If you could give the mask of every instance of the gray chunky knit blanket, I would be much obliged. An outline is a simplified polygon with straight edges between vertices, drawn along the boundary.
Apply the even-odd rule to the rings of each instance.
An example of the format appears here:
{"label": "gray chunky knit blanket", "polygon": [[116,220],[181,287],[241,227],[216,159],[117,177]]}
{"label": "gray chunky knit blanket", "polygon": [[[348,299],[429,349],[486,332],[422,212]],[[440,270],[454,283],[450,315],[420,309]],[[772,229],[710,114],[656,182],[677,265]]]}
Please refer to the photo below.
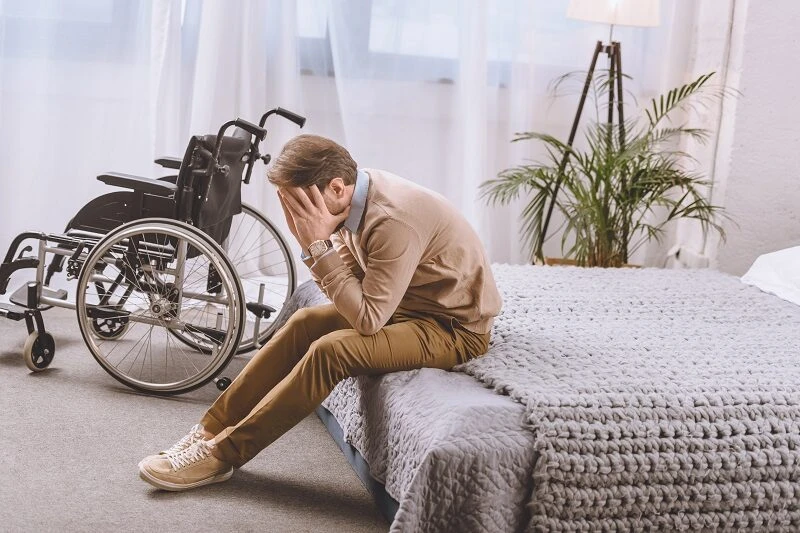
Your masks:
{"label": "gray chunky knit blanket", "polygon": [[504,310],[496,322],[490,354],[456,367],[522,403],[535,436],[534,487],[530,505],[532,531],[658,530],[670,531],[696,529],[800,531],[800,307],[741,283],[737,278],[709,270],[594,269],[500,265],[493,268],[504,297]]}

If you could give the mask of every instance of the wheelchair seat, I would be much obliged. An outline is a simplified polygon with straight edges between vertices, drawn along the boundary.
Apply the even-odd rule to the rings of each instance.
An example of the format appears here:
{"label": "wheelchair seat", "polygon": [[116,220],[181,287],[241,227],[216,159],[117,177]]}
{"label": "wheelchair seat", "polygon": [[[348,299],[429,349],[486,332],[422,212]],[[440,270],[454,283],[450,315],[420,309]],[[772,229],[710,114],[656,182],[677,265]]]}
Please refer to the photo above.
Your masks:
{"label": "wheelchair seat", "polygon": [[74,229],[106,233],[125,223],[139,218],[152,217],[170,218],[189,222],[208,234],[220,245],[228,235],[232,217],[241,213],[241,183],[252,145],[251,134],[237,127],[232,136],[223,135],[218,160],[215,168],[210,168],[212,155],[216,145],[217,135],[192,136],[182,159],[162,158],[156,161],[165,166],[178,170],[178,175],[155,179],[118,172],[107,172],[97,176],[98,180],[114,187],[131,190],[109,193],[93,200],[68,223],[67,230]]}

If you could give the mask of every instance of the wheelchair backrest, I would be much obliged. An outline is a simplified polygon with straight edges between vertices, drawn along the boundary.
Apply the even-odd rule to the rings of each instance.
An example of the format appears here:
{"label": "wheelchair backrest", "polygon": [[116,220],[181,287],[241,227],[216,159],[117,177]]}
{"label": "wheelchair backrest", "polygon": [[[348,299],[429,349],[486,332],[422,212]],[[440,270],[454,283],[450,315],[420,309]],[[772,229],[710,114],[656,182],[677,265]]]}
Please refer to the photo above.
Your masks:
{"label": "wheelchair backrest", "polygon": [[241,212],[241,183],[252,142],[250,134],[237,128],[233,136],[223,136],[219,159],[215,166],[212,161],[212,155],[217,139],[216,135],[195,136],[191,138],[184,156],[176,183],[178,190],[176,199],[178,217],[189,221],[221,243],[229,230],[231,217]]}

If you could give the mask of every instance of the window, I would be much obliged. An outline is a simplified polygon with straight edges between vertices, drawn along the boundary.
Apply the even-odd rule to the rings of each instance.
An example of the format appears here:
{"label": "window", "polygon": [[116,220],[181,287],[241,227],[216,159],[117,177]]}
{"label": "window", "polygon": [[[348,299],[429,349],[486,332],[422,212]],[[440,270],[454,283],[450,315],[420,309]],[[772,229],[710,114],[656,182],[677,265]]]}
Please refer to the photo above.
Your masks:
{"label": "window", "polygon": [[[0,23],[3,27],[1,42],[4,57],[15,58],[43,58],[73,61],[132,61],[136,56],[135,27],[150,20],[140,10],[140,0],[26,0],[0,3]],[[147,47],[147,43],[142,43],[142,51]]]}
{"label": "window", "polygon": [[[349,75],[366,78],[430,81],[456,80],[459,70],[460,33],[470,14],[465,10],[486,5],[483,15],[488,66],[488,84],[501,86],[509,82],[512,62],[540,66],[552,72],[586,71],[596,40],[608,40],[609,27],[566,18],[568,0],[493,0],[485,2],[467,2],[459,0],[298,0],[298,27],[301,70],[303,74],[333,75],[330,33],[331,20],[346,21],[340,45]],[[670,16],[662,16],[662,27],[657,29],[614,27],[614,40],[637,44],[626,51],[624,63],[629,71],[644,72],[647,66],[645,49],[657,48],[669,30]],[[669,15],[673,2],[662,2],[662,13]]]}
{"label": "window", "polygon": [[[347,34],[340,37],[347,40],[348,70],[357,76],[369,78],[451,82],[458,74],[458,66],[460,39],[459,26],[466,5],[458,0],[354,0],[330,4],[323,0],[299,0],[297,13],[301,71],[305,74],[332,75],[333,71],[329,26],[331,17],[330,6],[343,11],[335,13],[339,20],[347,20]],[[509,65],[518,51],[522,34],[519,13],[525,2],[518,0],[499,0],[487,3],[487,58],[489,62],[489,83],[502,84],[509,76]]]}
{"label": "window", "polygon": [[334,76],[333,63],[328,26],[330,4],[325,0],[297,0],[297,21],[298,49],[300,72],[305,75]]}

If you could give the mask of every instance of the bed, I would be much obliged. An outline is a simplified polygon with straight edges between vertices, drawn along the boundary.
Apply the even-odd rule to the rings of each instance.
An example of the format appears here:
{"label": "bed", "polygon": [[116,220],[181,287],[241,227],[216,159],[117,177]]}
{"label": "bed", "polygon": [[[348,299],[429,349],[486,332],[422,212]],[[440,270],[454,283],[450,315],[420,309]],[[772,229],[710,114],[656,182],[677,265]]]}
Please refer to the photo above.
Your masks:
{"label": "bed", "polygon": [[[318,411],[391,522],[391,531],[465,531],[729,530],[800,531],[800,307],[741,282],[739,278],[708,270],[611,269],[493,265],[493,270],[505,304],[495,324],[489,353],[446,372],[429,368],[370,378],[350,378],[339,384]],[[299,308],[328,302],[311,281],[299,288],[290,304]]]}

